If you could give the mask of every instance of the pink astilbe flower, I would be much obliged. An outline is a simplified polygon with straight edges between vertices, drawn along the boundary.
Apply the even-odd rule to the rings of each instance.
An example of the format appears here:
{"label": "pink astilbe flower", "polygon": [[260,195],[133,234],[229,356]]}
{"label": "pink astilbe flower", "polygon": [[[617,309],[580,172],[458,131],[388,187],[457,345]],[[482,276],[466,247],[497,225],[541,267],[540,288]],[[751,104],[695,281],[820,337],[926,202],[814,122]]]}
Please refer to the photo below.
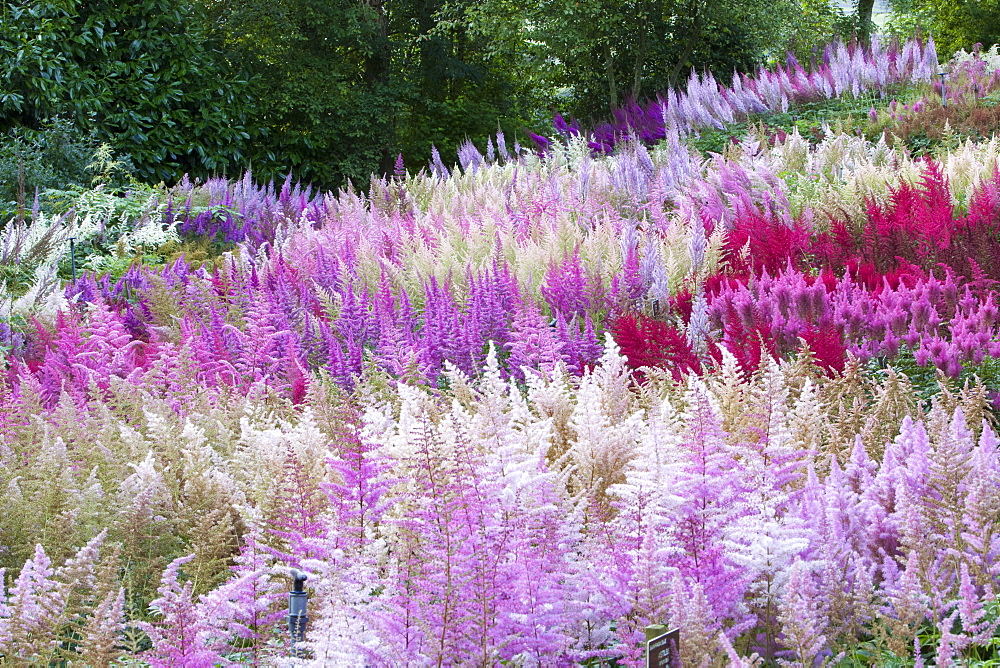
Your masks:
{"label": "pink astilbe flower", "polygon": [[197,614],[211,626],[211,646],[225,649],[227,656],[247,655],[251,666],[265,665],[269,656],[268,645],[273,645],[281,632],[280,627],[285,618],[283,607],[287,593],[282,579],[274,576],[273,556],[262,544],[263,533],[256,521],[251,518],[250,526],[232,569],[234,577],[201,597],[196,607]]}
{"label": "pink astilbe flower", "polygon": [[[38,544],[35,548],[33,557],[25,563],[6,597],[6,602],[0,609],[0,639],[7,639],[0,647],[5,654],[29,661],[47,660],[51,651],[58,643],[56,636],[57,627],[66,602],[64,587],[54,579],[55,571],[42,546]],[[2,594],[2,582],[0,582],[0,594]]]}
{"label": "pink astilbe flower", "polygon": [[804,668],[813,666],[816,659],[827,645],[827,639],[823,632],[827,625],[826,614],[809,565],[801,560],[797,560],[789,569],[790,573],[786,586],[779,600],[779,618],[783,636],[782,641],[792,652],[797,661],[793,664]]}
{"label": "pink astilbe flower", "polygon": [[164,572],[158,590],[159,596],[150,603],[150,609],[161,619],[153,623],[141,622],[137,625],[148,635],[153,645],[151,649],[141,654],[141,658],[156,668],[208,668],[229,663],[213,648],[209,646],[216,634],[211,622],[206,618],[193,599],[191,581],[180,583],[179,578],[180,567],[194,559],[194,554],[173,560]]}
{"label": "pink astilbe flower", "polygon": [[546,321],[538,307],[530,301],[523,304],[513,321],[510,336],[510,342],[506,344],[511,353],[507,361],[512,376],[521,379],[525,378],[524,369],[539,369],[548,373],[560,362],[565,360],[563,350],[564,344],[558,340],[556,334]]}

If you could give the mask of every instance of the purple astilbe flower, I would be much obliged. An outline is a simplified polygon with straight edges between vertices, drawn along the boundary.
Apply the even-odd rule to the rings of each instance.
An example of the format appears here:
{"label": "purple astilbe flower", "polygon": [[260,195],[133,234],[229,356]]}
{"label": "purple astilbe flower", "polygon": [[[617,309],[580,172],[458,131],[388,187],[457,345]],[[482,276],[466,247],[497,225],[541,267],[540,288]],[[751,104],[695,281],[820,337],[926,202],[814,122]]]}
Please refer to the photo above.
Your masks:
{"label": "purple astilbe flower", "polygon": [[463,350],[460,346],[460,324],[462,318],[449,282],[440,285],[433,275],[424,287],[425,299],[422,326],[418,335],[424,357],[423,361],[434,379],[439,374],[444,360],[450,360],[466,372],[471,372],[472,350],[467,348]]}
{"label": "purple astilbe flower", "polygon": [[749,658],[740,657],[738,653],[725,633],[719,632],[718,639],[719,646],[726,655],[730,668],[755,668],[765,662],[755,652]]}
{"label": "purple astilbe flower", "polygon": [[378,345],[375,352],[375,357],[389,372],[398,377],[406,376],[414,380],[427,380],[433,371],[426,361],[429,356],[420,340],[414,335],[413,315],[406,298],[406,291],[400,291],[402,306],[398,307],[388,281],[383,280],[383,284],[374,301],[374,314],[378,329]]}
{"label": "purple astilbe flower", "polygon": [[[118,658],[122,652],[120,647],[121,635],[125,628],[125,590],[123,586],[111,591],[94,606],[92,616],[86,621],[82,636],[80,652],[83,656],[105,661]],[[0,636],[0,646],[3,646],[3,638]]]}
{"label": "purple astilbe flower", "polygon": [[223,327],[222,331],[231,335],[237,343],[239,351],[233,365],[246,386],[263,381],[274,376],[281,364],[281,341],[291,334],[287,330],[279,331],[275,326],[265,304],[260,301],[254,301],[246,313],[246,331],[233,327]]}
{"label": "purple astilbe flower", "polygon": [[553,142],[548,138],[534,133],[528,132],[527,134],[529,138],[534,144],[538,152],[543,155],[551,148]]}
{"label": "purple astilbe flower", "polygon": [[502,130],[498,130],[496,137],[497,150],[502,159],[506,162],[510,160],[511,156],[508,151],[504,135]]}
{"label": "purple astilbe flower", "polygon": [[401,541],[395,555],[398,581],[388,589],[393,607],[378,622],[388,640],[388,661],[396,662],[417,659],[442,665],[462,657],[467,660],[474,656],[487,663],[495,660],[490,629],[475,622],[488,623],[476,610],[478,603],[483,605],[491,620],[495,619],[497,584],[479,578],[488,574],[482,535],[477,529],[486,518],[483,507],[475,501],[476,489],[459,463],[445,458],[440,434],[415,405],[415,412],[406,424],[408,440],[412,439],[417,449],[413,456],[413,482],[416,486],[412,509],[400,525]]}
{"label": "purple astilbe flower", "polygon": [[565,498],[565,476],[548,468],[548,425],[530,425],[522,411],[525,405],[518,401],[520,392],[503,383],[495,347],[491,345],[487,356],[479,409],[467,418],[470,437],[486,445],[484,458],[476,473],[486,484],[482,492],[496,494],[489,510],[503,538],[499,546],[506,556],[499,562],[510,587],[500,606],[500,631],[511,638],[499,652],[504,660],[532,665],[550,665],[564,654],[573,641],[567,623],[577,617],[570,606],[573,590],[567,562],[580,539],[578,517],[572,501]]}
{"label": "purple astilbe flower", "polygon": [[507,265],[494,261],[491,268],[469,279],[469,295],[468,302],[470,315],[476,318],[478,330],[483,341],[492,341],[502,350],[509,341],[512,317],[520,307],[522,303],[517,284]]}
{"label": "purple astilbe flower", "polygon": [[596,364],[603,352],[603,348],[600,344],[594,329],[593,323],[589,313],[584,318],[584,325],[582,333],[576,318],[567,323],[561,313],[556,313],[556,332],[557,338],[563,345],[562,351],[567,363],[567,370],[578,375],[582,375]]}
{"label": "purple astilbe flower", "polygon": [[953,633],[952,628],[958,616],[958,611],[956,611],[936,625],[940,635],[935,657],[936,666],[946,666],[954,664],[954,656],[967,646],[969,640],[962,635]]}
{"label": "purple astilbe flower", "polygon": [[196,668],[230,664],[208,644],[214,633],[211,623],[205,619],[193,599],[191,581],[180,583],[180,567],[194,559],[194,554],[173,560],[163,574],[158,592],[159,596],[150,603],[150,608],[160,619],[154,623],[142,622],[137,624],[150,638],[152,649],[142,653],[141,658],[156,668],[177,667]]}

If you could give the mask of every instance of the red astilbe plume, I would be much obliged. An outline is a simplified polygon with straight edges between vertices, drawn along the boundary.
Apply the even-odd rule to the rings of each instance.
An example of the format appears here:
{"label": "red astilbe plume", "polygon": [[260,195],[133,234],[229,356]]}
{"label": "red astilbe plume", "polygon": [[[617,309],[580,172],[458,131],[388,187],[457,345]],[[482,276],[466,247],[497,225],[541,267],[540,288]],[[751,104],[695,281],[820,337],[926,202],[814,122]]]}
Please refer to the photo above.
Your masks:
{"label": "red astilbe plume", "polygon": [[833,325],[829,324],[818,328],[814,325],[808,326],[800,335],[803,340],[813,355],[816,364],[828,375],[833,376],[842,372],[846,361],[846,348],[840,334]]}
{"label": "red astilbe plume", "polygon": [[761,366],[761,362],[767,357],[774,359],[778,357],[775,340],[769,325],[756,323],[748,329],[730,306],[725,322],[725,329],[722,344],[736,359],[741,370],[748,378]]}
{"label": "red astilbe plume", "polygon": [[918,185],[902,182],[898,188],[892,189],[889,202],[884,206],[871,199],[866,202],[867,225],[862,235],[864,239],[863,260],[872,263],[883,271],[889,271],[899,264],[912,263],[927,269],[933,269],[939,261],[948,261],[955,220],[949,185],[939,162],[929,160]]}
{"label": "red astilbe plume", "polygon": [[[613,320],[608,327],[626,359],[630,368],[636,370],[646,367],[669,369],[675,380],[680,380],[687,373],[701,371],[701,362],[692,350],[686,336],[675,328],[661,321],[655,320],[639,314],[624,314]],[[645,376],[638,371],[636,376],[641,379]]]}
{"label": "red astilbe plume", "polygon": [[995,281],[1000,279],[1000,239],[997,234],[1000,230],[1000,169],[995,165],[992,175],[978,183],[969,198],[968,205],[968,214],[957,221],[954,239],[955,250],[951,265],[957,272],[978,282],[988,279]]}
{"label": "red astilbe plume", "polygon": [[[768,218],[758,212],[742,217],[735,221],[728,233],[724,247],[725,259],[734,274],[757,274],[764,270],[772,274],[781,270],[791,261],[797,264],[799,259],[808,252],[809,244],[809,232],[800,223],[790,226],[781,221]],[[744,254],[744,248],[750,252]]]}

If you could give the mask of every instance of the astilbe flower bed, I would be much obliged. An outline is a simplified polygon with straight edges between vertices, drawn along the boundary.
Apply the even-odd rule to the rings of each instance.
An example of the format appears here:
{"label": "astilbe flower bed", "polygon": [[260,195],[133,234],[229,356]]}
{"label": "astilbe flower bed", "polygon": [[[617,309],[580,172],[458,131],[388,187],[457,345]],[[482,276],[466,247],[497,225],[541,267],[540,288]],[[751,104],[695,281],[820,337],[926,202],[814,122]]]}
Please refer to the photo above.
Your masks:
{"label": "astilbe flower bed", "polygon": [[[684,665],[952,664],[996,661],[1000,564],[1000,454],[994,416],[1000,338],[996,283],[1000,278],[1000,142],[966,143],[937,159],[915,159],[885,143],[832,134],[813,146],[795,133],[771,145],[751,135],[710,161],[691,153],[674,127],[653,149],[635,141],[598,156],[582,137],[555,141],[543,157],[491,141],[485,154],[467,144],[457,166],[373,180],[368,193],[316,194],[293,185],[260,187],[251,180],[182,183],[130,239],[205,238],[231,251],[197,268],[181,259],[160,267],[134,266],[117,279],[84,271],[76,281],[56,281],[64,238],[101,234],[101,223],[69,217],[4,228],[0,260],[36,266],[32,285],[4,298],[4,369],[0,393],[0,655],[4,661],[205,665],[643,665],[646,625],[678,627]],[[294,658],[282,617],[292,567],[308,573],[310,628]]]}

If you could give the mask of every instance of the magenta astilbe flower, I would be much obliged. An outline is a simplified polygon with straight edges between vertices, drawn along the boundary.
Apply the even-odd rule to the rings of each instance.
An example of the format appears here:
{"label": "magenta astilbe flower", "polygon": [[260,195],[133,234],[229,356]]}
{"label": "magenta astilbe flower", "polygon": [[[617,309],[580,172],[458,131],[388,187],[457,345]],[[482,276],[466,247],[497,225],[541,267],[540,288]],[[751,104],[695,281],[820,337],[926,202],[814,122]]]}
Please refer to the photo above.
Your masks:
{"label": "magenta astilbe flower", "polygon": [[548,303],[553,313],[560,313],[567,318],[583,315],[602,306],[601,286],[597,278],[587,275],[582,265],[578,249],[559,264],[554,263],[550,266],[544,283],[541,288],[542,295]]}

